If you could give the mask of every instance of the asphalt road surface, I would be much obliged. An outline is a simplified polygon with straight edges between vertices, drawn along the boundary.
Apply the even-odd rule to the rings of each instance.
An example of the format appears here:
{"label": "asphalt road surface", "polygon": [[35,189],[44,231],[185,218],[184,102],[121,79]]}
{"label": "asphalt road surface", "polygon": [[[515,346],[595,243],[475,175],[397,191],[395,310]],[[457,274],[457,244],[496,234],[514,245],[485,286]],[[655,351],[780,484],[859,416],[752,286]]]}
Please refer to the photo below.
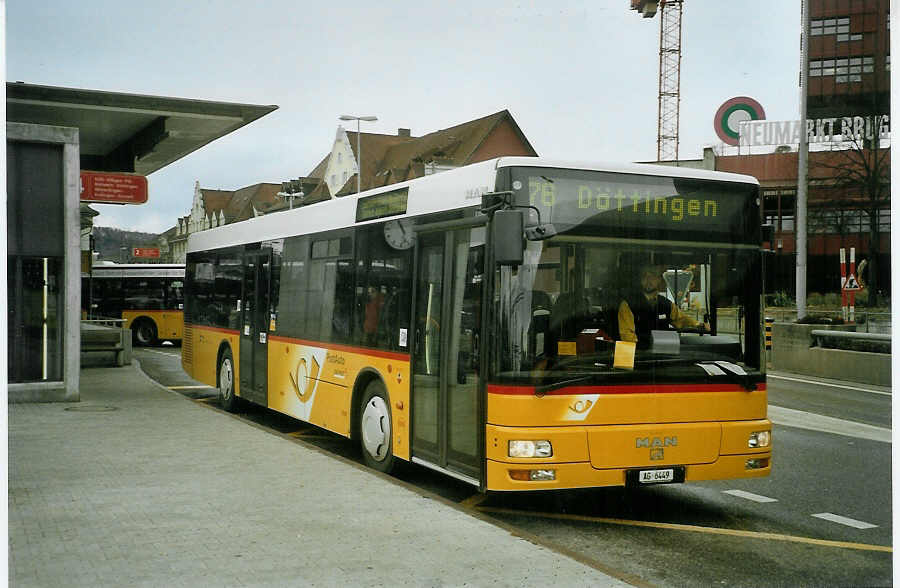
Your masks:
{"label": "asphalt road surface", "polygon": [[[479,494],[470,486],[416,466],[407,466],[394,476],[401,482],[455,503],[473,515],[493,521],[537,542],[639,586],[892,586],[891,443],[891,397],[889,389],[778,373],[769,376],[770,417],[773,421],[774,464],[772,476],[762,479],[659,486],[632,490],[617,488],[552,492]],[[180,347],[167,346],[134,350],[144,372],[161,384],[219,411],[216,391],[189,378],[180,367]],[[347,439],[262,408],[252,407],[241,417],[345,459],[360,463],[359,450]]]}

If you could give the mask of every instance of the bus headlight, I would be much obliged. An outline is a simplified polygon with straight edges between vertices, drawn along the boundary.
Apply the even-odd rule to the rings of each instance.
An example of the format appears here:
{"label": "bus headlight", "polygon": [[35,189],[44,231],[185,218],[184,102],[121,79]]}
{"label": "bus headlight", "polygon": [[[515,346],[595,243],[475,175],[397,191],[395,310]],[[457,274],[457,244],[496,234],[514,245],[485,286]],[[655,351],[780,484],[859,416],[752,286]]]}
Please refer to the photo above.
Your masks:
{"label": "bus headlight", "polygon": [[515,458],[542,458],[552,456],[552,446],[549,440],[510,440],[508,443],[508,456]]}
{"label": "bus headlight", "polygon": [[771,437],[770,431],[757,431],[750,434],[748,442],[748,447],[753,448],[761,448],[769,446]]}

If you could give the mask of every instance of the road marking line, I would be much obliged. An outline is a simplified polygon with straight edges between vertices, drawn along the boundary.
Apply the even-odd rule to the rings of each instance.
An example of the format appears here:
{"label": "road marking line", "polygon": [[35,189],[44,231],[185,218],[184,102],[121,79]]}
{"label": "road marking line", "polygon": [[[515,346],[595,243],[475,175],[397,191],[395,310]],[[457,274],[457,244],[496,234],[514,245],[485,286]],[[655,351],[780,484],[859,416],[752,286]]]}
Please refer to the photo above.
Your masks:
{"label": "road marking line", "polygon": [[767,378],[771,378],[823,386],[866,392],[879,395],[891,396],[892,392],[886,392],[856,387],[809,380],[775,375],[767,372]]}
{"label": "road marking line", "polygon": [[168,389],[173,390],[179,390],[200,389],[215,389],[214,387],[206,385],[184,385],[182,386],[169,386]]}
{"label": "road marking line", "polygon": [[170,353],[159,351],[147,349],[143,349],[142,351],[167,356],[167,357],[181,359],[181,355],[179,354]]}
{"label": "road marking line", "polygon": [[723,493],[760,503],[767,503],[776,502],[779,500],[737,489],[725,490]]}
{"label": "road marking line", "polygon": [[879,527],[876,525],[830,513],[820,513],[811,515],[812,516],[821,519],[852,527],[859,529],[869,529]]}
{"label": "road marking line", "polygon": [[768,417],[775,424],[811,430],[888,443],[892,443],[892,433],[891,429],[884,428],[811,413],[807,412],[770,405],[768,409]]}
{"label": "road marking line", "polygon": [[710,527],[705,527],[690,525],[630,520],[552,513],[532,512],[490,507],[477,507],[481,512],[584,522],[664,529],[740,537],[773,540],[841,548],[892,553],[893,547],[858,543],[826,540],[764,532],[747,531]]}

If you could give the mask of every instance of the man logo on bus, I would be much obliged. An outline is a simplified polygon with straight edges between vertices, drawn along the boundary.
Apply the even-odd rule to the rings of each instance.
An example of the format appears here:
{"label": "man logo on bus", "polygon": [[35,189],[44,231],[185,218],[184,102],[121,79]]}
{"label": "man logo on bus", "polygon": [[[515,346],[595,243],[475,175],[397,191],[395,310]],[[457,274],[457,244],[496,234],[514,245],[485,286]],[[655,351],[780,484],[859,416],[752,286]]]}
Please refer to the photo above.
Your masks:
{"label": "man logo on bus", "polygon": [[651,437],[636,438],[636,448],[659,448],[673,446],[678,446],[678,441],[677,436],[666,437],[662,438],[658,437],[649,438]]}

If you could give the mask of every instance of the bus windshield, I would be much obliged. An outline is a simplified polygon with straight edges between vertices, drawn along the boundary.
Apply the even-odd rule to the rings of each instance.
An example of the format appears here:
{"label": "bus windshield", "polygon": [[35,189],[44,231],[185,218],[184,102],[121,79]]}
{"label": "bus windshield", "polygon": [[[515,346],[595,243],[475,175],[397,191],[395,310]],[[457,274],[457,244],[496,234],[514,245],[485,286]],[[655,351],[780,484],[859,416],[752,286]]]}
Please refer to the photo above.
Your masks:
{"label": "bus windshield", "polygon": [[[760,373],[760,260],[754,187],[691,181],[680,186],[671,178],[616,175],[615,184],[589,171],[565,178],[525,169],[511,177],[517,204],[535,206],[541,213],[540,222],[552,224],[558,235],[545,241],[528,241],[522,266],[498,268],[495,297],[498,335],[496,367],[499,380],[538,385],[676,381],[692,381],[719,374],[752,379]],[[621,340],[635,345],[617,346]]]}

